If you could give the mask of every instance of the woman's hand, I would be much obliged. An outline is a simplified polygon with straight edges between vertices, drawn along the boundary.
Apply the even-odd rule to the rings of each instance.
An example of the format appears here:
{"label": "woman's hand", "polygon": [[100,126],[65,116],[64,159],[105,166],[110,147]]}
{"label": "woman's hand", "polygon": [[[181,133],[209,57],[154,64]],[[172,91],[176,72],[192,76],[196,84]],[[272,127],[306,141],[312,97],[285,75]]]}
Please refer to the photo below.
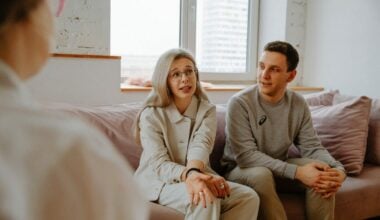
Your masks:
{"label": "woman's hand", "polygon": [[225,197],[230,195],[230,189],[229,185],[226,180],[222,177],[218,175],[211,174],[207,174],[213,177],[205,181],[208,187],[211,191],[215,197],[224,199]]}
{"label": "woman's hand", "polygon": [[208,187],[206,183],[207,182],[211,179],[212,179],[212,176],[205,174],[197,172],[191,172],[186,179],[185,182],[190,199],[191,204],[198,205],[200,201],[204,208],[206,208],[208,203],[212,204],[214,202],[215,198],[215,197]]}

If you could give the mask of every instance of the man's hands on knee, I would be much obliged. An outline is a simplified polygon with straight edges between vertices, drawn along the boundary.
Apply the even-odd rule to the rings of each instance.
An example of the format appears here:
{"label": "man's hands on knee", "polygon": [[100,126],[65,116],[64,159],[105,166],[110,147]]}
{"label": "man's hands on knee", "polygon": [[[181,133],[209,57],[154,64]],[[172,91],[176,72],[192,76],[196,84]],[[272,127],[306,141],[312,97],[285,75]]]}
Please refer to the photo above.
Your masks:
{"label": "man's hands on knee", "polygon": [[328,198],[334,195],[338,190],[341,186],[346,177],[346,174],[342,171],[338,169],[334,168],[327,168],[329,169],[323,171],[319,181],[317,182],[316,186],[313,187],[316,192],[321,193],[324,198]]}
{"label": "man's hands on knee", "polygon": [[338,169],[332,168],[328,165],[324,163],[318,162],[314,162],[301,166],[297,167],[295,179],[296,178],[308,187],[313,188],[316,192],[322,194],[323,198],[328,198],[332,196],[337,192],[340,187],[346,176],[344,172]]}

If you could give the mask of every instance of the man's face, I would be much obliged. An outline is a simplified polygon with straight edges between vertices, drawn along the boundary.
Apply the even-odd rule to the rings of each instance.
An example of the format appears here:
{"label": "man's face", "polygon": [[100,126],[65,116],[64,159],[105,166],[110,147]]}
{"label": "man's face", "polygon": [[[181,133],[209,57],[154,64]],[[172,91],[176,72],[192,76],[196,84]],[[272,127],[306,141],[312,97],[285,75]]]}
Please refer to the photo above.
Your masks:
{"label": "man's face", "polygon": [[276,52],[264,51],[259,61],[258,66],[258,77],[257,79],[261,95],[269,101],[275,101],[275,102],[279,100],[283,97],[287,84],[293,80],[295,76],[296,72],[295,70],[287,72],[287,63],[286,56],[280,53]]}

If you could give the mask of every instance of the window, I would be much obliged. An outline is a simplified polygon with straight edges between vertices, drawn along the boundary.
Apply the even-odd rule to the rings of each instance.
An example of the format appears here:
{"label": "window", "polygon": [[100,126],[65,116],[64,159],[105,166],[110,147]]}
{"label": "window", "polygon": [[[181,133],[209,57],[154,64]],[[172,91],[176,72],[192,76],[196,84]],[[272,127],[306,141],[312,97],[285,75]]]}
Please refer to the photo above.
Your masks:
{"label": "window", "polygon": [[111,53],[122,55],[122,83],[137,77],[150,78],[157,60],[162,53],[170,48],[181,47],[189,49],[195,55],[201,75],[201,80],[210,81],[239,81],[254,80],[255,76],[257,45],[258,0],[156,0],[111,0]]}

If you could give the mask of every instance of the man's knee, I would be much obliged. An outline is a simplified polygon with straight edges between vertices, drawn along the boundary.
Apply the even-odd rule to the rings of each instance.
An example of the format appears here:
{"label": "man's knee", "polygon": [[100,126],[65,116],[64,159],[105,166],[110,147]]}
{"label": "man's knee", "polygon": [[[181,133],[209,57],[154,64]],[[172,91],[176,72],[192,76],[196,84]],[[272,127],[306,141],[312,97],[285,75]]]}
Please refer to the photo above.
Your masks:
{"label": "man's knee", "polygon": [[255,167],[252,173],[251,184],[256,188],[265,188],[269,185],[274,186],[274,179],[273,174],[271,170],[265,167]]}

